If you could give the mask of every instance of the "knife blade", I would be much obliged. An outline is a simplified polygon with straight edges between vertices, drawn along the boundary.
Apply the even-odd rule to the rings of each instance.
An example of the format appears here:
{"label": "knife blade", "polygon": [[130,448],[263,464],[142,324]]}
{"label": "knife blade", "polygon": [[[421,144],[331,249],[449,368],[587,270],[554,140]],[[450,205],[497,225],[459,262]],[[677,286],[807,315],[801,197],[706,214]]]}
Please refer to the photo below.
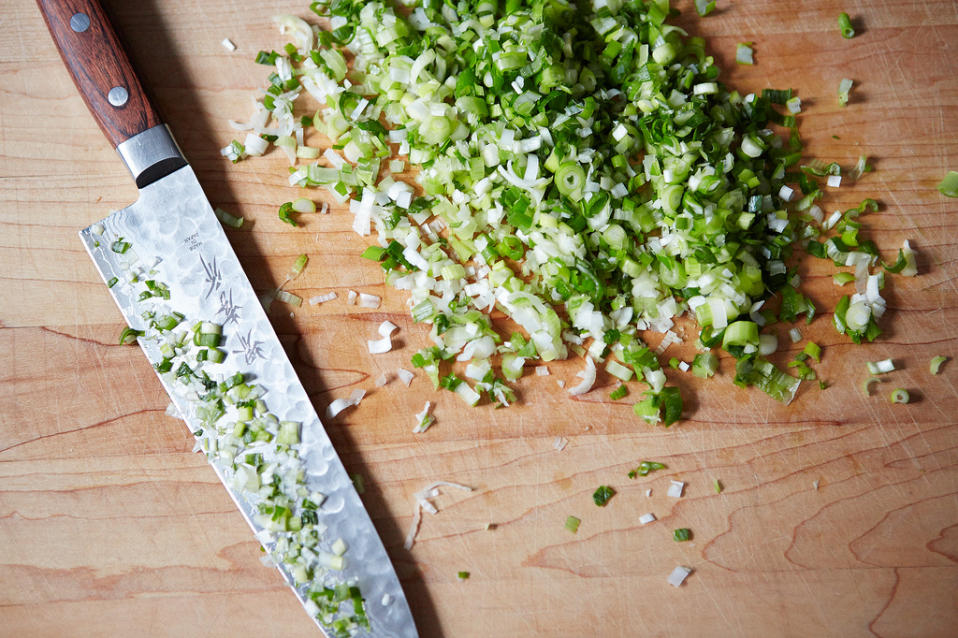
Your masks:
{"label": "knife blade", "polygon": [[264,548],[277,558],[277,567],[311,616],[328,636],[367,635],[415,638],[418,634],[405,595],[379,536],[266,315],[191,167],[147,98],[101,6],[95,0],[37,0],[64,61],[95,118],[128,167],[140,191],[137,202],[80,231],[80,237],[177,410],[193,432],[211,464]]}

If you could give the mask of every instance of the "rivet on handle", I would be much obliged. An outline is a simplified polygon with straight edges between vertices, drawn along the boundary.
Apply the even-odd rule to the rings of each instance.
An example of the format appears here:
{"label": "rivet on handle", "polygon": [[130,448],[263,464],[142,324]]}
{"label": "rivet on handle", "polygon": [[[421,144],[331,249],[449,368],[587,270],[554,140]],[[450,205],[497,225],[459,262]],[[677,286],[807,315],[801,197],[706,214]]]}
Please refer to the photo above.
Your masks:
{"label": "rivet on handle", "polygon": [[90,27],[90,19],[85,13],[77,12],[70,18],[70,26],[73,31],[79,33],[85,32]]}
{"label": "rivet on handle", "polygon": [[129,97],[127,89],[121,86],[116,86],[111,88],[107,96],[110,104],[115,107],[120,107],[126,104]]}

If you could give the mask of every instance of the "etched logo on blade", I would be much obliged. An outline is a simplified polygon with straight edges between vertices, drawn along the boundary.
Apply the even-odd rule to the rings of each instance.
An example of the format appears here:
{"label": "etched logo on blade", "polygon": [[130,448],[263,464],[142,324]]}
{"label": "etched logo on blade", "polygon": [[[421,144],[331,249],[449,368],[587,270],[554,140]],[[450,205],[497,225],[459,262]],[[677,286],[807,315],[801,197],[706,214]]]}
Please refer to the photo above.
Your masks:
{"label": "etched logo on blade", "polygon": [[202,255],[200,255],[200,260],[206,275],[206,282],[209,287],[203,297],[208,298],[216,290],[218,290],[222,282],[222,275],[216,263],[215,256],[208,264],[204,259]]}
{"label": "etched logo on blade", "polygon": [[219,298],[220,307],[217,312],[217,316],[223,316],[223,327],[232,322],[239,324],[239,312],[242,308],[242,306],[234,303],[232,289],[226,292],[220,291]]}
{"label": "etched logo on blade", "polygon": [[246,336],[241,335],[237,336],[240,343],[240,348],[232,352],[235,354],[242,354],[245,358],[247,365],[251,365],[256,359],[266,359],[261,349],[263,342],[252,339],[251,329]]}

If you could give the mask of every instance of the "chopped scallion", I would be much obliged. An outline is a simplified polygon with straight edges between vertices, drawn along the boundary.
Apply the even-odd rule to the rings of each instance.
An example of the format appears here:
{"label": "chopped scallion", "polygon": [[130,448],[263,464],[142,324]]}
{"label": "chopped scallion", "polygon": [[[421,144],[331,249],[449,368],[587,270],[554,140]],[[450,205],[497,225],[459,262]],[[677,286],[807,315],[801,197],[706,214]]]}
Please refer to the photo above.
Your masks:
{"label": "chopped scallion", "polygon": [[953,198],[958,198],[958,172],[950,170],[943,180],[937,186],[938,190],[945,196]]}
{"label": "chopped scallion", "polygon": [[898,404],[909,403],[910,399],[910,395],[908,391],[902,388],[897,388],[891,393],[890,398],[890,402]]}
{"label": "chopped scallion", "polygon": [[854,38],[855,32],[848,14],[843,12],[839,15],[838,24],[843,38],[849,39]]}
{"label": "chopped scallion", "polygon": [[949,358],[949,357],[939,355],[932,358],[930,364],[930,373],[934,375],[938,375],[940,371],[942,366]]}
{"label": "chopped scallion", "polygon": [[609,486],[603,485],[596,489],[596,490],[593,494],[593,499],[596,505],[604,507],[615,494],[615,490]]}

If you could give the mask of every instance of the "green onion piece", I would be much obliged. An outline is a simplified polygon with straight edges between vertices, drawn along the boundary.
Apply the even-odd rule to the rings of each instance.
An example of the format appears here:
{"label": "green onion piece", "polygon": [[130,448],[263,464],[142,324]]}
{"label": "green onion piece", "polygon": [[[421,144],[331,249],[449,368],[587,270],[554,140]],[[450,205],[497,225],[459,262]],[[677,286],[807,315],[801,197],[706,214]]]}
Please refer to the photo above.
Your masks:
{"label": "green onion piece", "polygon": [[891,393],[890,398],[891,403],[900,404],[908,403],[910,400],[910,396],[908,391],[902,388],[897,388]]}
{"label": "green onion piece", "polygon": [[673,531],[673,540],[677,542],[685,542],[690,540],[692,536],[691,530],[688,528],[678,528]]}
{"label": "green onion piece", "polygon": [[719,364],[718,357],[714,354],[710,352],[708,353],[699,353],[694,357],[692,365],[692,372],[696,377],[705,378],[711,378],[716,372]]}
{"label": "green onion piece", "polygon": [[466,571],[458,571],[457,574],[457,578],[460,580],[465,580],[469,578],[470,576],[470,572]]}
{"label": "green onion piece", "polygon": [[751,42],[746,42],[742,43],[738,43],[736,50],[736,61],[738,64],[749,65],[753,65],[754,63],[752,44]]}
{"label": "green onion piece", "polygon": [[713,482],[713,487],[714,491],[718,494],[722,492],[724,488],[723,484],[721,483],[719,479],[715,479]]}
{"label": "green onion piece", "polygon": [[381,261],[387,258],[388,254],[385,248],[375,245],[371,245],[365,249],[361,256],[361,257],[375,261]]}
{"label": "green onion piece", "polygon": [[291,272],[294,276],[300,274],[308,263],[308,256],[305,254],[300,254],[296,260],[291,268]]}
{"label": "green onion piece", "polygon": [[892,266],[883,261],[882,264],[883,268],[888,272],[896,274],[902,272],[908,264],[908,262],[903,249],[899,249],[897,260]]}
{"label": "green onion piece", "polygon": [[679,389],[675,387],[665,387],[659,392],[647,391],[645,394],[646,398],[633,406],[634,413],[653,425],[660,422],[667,427],[679,419],[683,409],[683,402]]}
{"label": "green onion piece", "polygon": [[701,17],[704,17],[710,14],[716,8],[716,4],[715,0],[695,0],[695,6],[696,10]]}
{"label": "green onion piece", "polygon": [[615,490],[609,486],[604,485],[597,488],[593,495],[594,502],[597,506],[604,507],[615,494]]}
{"label": "green onion piece", "polygon": [[727,326],[723,339],[723,348],[728,349],[729,346],[741,346],[752,345],[757,346],[759,341],[758,334],[758,326],[755,322],[749,321],[737,321]]}
{"label": "green onion piece", "polygon": [[813,342],[808,342],[804,348],[803,352],[817,362],[820,362],[821,351],[821,347],[817,344]]}
{"label": "green onion piece", "polygon": [[565,529],[575,534],[577,531],[581,522],[579,518],[570,515],[567,518],[564,525]]}
{"label": "green onion piece", "polygon": [[115,286],[118,282],[118,278],[114,276],[109,279],[107,283],[109,289]]}
{"label": "green onion piece", "polygon": [[871,388],[874,385],[881,382],[880,378],[872,376],[863,381],[862,387],[863,393],[867,396],[871,396],[872,392]]}
{"label": "green onion piece", "polygon": [[613,400],[618,400],[628,395],[628,388],[624,384],[620,384],[617,388],[610,393],[609,397]]}
{"label": "green onion piece", "polygon": [[667,465],[659,462],[643,461],[634,469],[628,472],[628,478],[633,479],[637,476],[646,476],[651,472],[662,469],[667,469]]}
{"label": "green onion piece", "polygon": [[124,237],[120,237],[111,244],[111,250],[116,253],[120,254],[124,254],[128,251],[131,246],[129,242],[124,241]]}
{"label": "green onion piece", "polygon": [[843,12],[839,15],[838,24],[843,38],[849,39],[854,38],[855,32],[852,26],[850,17],[847,13]]}
{"label": "green onion piece", "polygon": [[294,211],[292,202],[285,202],[279,207],[278,216],[280,220],[295,227],[298,226],[297,221],[291,216]]}
{"label": "green onion piece", "polygon": [[222,223],[233,228],[239,228],[243,226],[244,218],[235,216],[229,213],[221,208],[217,207],[214,212],[221,223]]}
{"label": "green onion piece", "polygon": [[930,373],[934,375],[938,375],[940,371],[941,367],[949,358],[949,357],[939,355],[932,358],[930,364]]}
{"label": "green onion piece", "polygon": [[297,295],[288,292],[283,290],[278,290],[276,293],[276,299],[282,302],[298,307],[302,306],[302,298]]}
{"label": "green onion piece", "polygon": [[949,171],[945,178],[937,186],[938,190],[945,196],[953,198],[958,198],[958,172],[954,171]]}
{"label": "green onion piece", "polygon": [[849,100],[849,95],[850,91],[853,86],[853,81],[846,78],[841,80],[838,91],[838,101],[841,106],[846,106]]}
{"label": "green onion piece", "polygon": [[121,333],[119,339],[119,344],[124,345],[128,345],[136,342],[137,337],[144,336],[144,331],[133,329],[127,326]]}
{"label": "green onion piece", "polygon": [[365,491],[365,484],[364,479],[362,475],[358,473],[351,475],[351,479],[358,494],[362,495]]}
{"label": "green onion piece", "polygon": [[838,272],[833,275],[833,280],[836,285],[843,286],[855,280],[855,274],[848,272]]}

